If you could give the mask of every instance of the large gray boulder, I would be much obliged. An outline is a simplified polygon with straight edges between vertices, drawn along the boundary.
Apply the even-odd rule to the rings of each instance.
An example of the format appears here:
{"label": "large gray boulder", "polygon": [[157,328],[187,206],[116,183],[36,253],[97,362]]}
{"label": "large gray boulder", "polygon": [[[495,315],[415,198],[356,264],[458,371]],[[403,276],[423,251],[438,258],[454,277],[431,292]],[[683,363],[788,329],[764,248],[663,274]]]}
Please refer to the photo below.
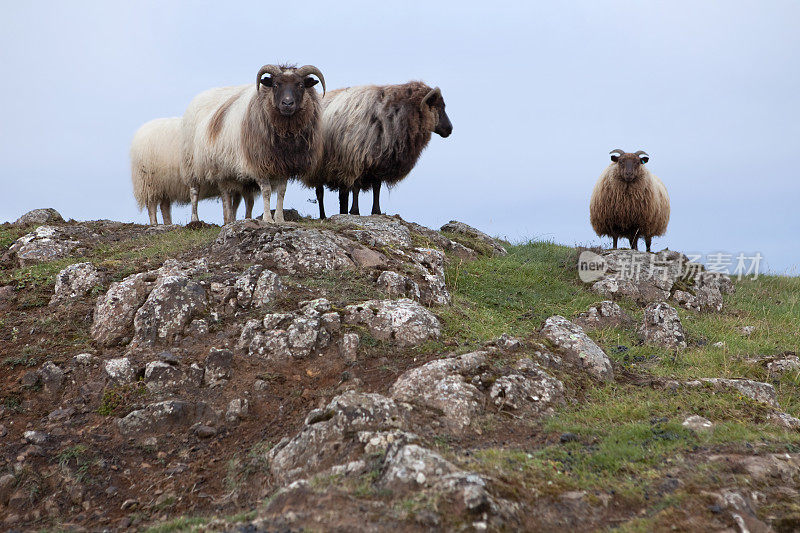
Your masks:
{"label": "large gray boulder", "polygon": [[440,324],[437,318],[429,311],[416,302],[406,298],[397,300],[372,300],[357,304],[347,306],[344,311],[344,322],[348,324],[365,326],[373,337],[379,340],[392,341],[402,347],[416,346],[430,339],[437,339],[440,333]]}
{"label": "large gray boulder", "polygon": [[[385,432],[395,430],[403,426],[407,411],[392,400],[378,394],[348,392],[334,398],[326,407],[312,411],[306,418],[304,426],[296,436],[282,440],[268,452],[269,468],[276,480],[284,483],[313,474],[336,465],[347,464],[361,457],[374,432]],[[366,439],[355,438],[363,433]]]}
{"label": "large gray boulder", "polygon": [[132,334],[134,316],[139,308],[145,301],[156,283],[158,277],[156,271],[151,271],[131,275],[119,282],[112,283],[107,292],[98,298],[95,308],[91,334],[94,340],[102,345],[109,346],[129,341]]}
{"label": "large gray boulder", "polygon": [[613,380],[613,370],[610,360],[603,350],[587,336],[581,327],[561,316],[555,315],[546,320],[541,331],[542,336],[552,343],[564,356],[565,361],[577,367],[585,370],[593,377],[603,380]]}
{"label": "large gray boulder", "polygon": [[88,294],[96,287],[103,283],[103,277],[95,266],[89,262],[70,265],[57,274],[54,293],[48,305],[54,305],[67,304]]}
{"label": "large gray boulder", "polygon": [[175,341],[189,323],[191,319],[205,309],[207,302],[205,291],[202,286],[186,277],[178,275],[169,275],[160,279],[145,301],[135,314],[133,322],[135,331],[133,342],[138,345],[152,345],[158,343],[171,343]]}
{"label": "large gray boulder", "polygon": [[468,426],[483,409],[483,396],[479,389],[469,381],[471,376],[477,373],[486,363],[486,352],[473,352],[459,356],[436,360],[407,371],[399,377],[391,388],[390,395],[396,400],[431,409],[441,412],[444,421],[451,427],[457,429]]}
{"label": "large gray boulder", "polygon": [[120,432],[124,434],[139,433],[155,431],[162,431],[174,428],[187,427],[197,423],[214,427],[222,415],[203,402],[191,402],[180,400],[166,400],[159,402],[152,403],[141,409],[133,411],[124,417],[117,420],[117,425]]}

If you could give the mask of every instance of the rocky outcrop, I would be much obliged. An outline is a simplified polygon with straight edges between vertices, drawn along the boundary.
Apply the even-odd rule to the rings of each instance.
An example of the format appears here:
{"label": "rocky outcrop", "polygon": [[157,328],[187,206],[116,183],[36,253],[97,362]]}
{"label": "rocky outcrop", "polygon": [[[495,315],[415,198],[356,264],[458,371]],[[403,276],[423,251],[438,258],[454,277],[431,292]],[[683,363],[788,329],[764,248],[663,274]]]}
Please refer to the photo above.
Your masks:
{"label": "rocky outcrop", "polygon": [[440,231],[447,233],[460,234],[480,242],[486,245],[492,250],[492,255],[501,256],[507,255],[507,250],[496,240],[479,230],[464,223],[456,221],[451,221],[441,227]]}
{"label": "rocky outcrop", "polygon": [[15,221],[14,225],[18,226],[41,225],[65,222],[62,217],[54,208],[44,208],[42,209],[35,209],[24,214]]}
{"label": "rocky outcrop", "polygon": [[192,318],[200,313],[205,309],[207,302],[205,290],[197,283],[184,276],[176,275],[168,275],[159,280],[142,305],[136,312],[133,322],[135,332],[133,340],[134,345],[152,345],[158,343],[172,343],[183,331],[184,327],[188,325]]}

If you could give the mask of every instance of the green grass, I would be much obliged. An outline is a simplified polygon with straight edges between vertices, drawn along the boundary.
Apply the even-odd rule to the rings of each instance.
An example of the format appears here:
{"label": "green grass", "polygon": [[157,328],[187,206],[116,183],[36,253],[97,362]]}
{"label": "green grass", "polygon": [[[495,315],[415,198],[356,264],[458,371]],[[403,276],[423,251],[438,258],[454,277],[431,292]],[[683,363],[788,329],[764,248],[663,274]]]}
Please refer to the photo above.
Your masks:
{"label": "green grass", "polygon": [[163,533],[186,532],[200,531],[204,525],[209,521],[202,517],[180,517],[146,529],[146,533]]}
{"label": "green grass", "polygon": [[444,334],[466,344],[481,342],[505,333],[517,336],[525,336],[540,326],[546,318],[555,314],[569,317],[601,299],[578,284],[577,271],[570,267],[575,253],[573,249],[546,242],[531,242],[508,248],[509,254],[503,257],[483,257],[471,262],[452,261],[445,276],[454,299],[454,306],[437,310],[445,324]]}

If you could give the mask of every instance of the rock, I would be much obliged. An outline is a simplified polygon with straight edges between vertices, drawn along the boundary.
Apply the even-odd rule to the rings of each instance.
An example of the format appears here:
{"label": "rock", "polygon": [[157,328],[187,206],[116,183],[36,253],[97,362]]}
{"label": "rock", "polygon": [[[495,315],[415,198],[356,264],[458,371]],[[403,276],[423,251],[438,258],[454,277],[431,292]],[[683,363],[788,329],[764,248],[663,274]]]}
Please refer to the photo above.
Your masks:
{"label": "rock", "polygon": [[358,334],[354,333],[345,333],[342,338],[340,352],[342,357],[347,361],[352,362],[357,360],[357,353],[360,341]]}
{"label": "rock", "polygon": [[31,444],[40,445],[44,444],[49,438],[48,434],[38,431],[25,431],[23,435],[24,440]]}
{"label": "rock", "polygon": [[619,305],[611,301],[606,300],[595,306],[590,307],[587,311],[580,314],[573,322],[584,329],[614,327],[624,326],[633,320],[621,309]]}
{"label": "rock", "polygon": [[767,369],[770,374],[775,374],[779,375],[789,372],[800,371],[800,357],[791,355],[781,359],[777,359],[767,363]]}
{"label": "rock", "polygon": [[727,276],[719,274],[706,272],[701,272],[694,278],[694,291],[697,304],[702,311],[721,311],[723,306],[723,291],[732,290],[733,286],[730,280]]}
{"label": "rock", "polygon": [[744,326],[740,328],[740,332],[741,332],[743,336],[750,336],[756,330],[755,326]]}
{"label": "rock", "polygon": [[204,382],[207,386],[212,387],[225,384],[230,377],[233,359],[233,354],[230,350],[211,348],[208,355],[205,360],[205,365]]}
{"label": "rock", "polygon": [[411,255],[415,262],[415,265],[422,275],[422,283],[419,285],[420,289],[420,301],[424,304],[429,306],[434,305],[450,305],[452,298],[446,286],[445,277],[445,269],[446,257],[444,253],[438,250],[427,248],[415,248]]}
{"label": "rock", "polygon": [[137,311],[147,298],[155,284],[158,275],[156,271],[152,271],[128,276],[120,282],[112,283],[106,294],[98,298],[94,313],[94,320],[91,330],[91,334],[95,341],[102,345],[109,346],[122,343],[131,335],[134,317]]}
{"label": "rock", "polygon": [[88,294],[96,287],[102,285],[103,279],[98,270],[92,263],[86,262],[71,265],[60,271],[56,278],[56,281],[54,294],[51,298],[49,305],[67,304]]}
{"label": "rock", "polygon": [[767,533],[774,530],[755,515],[755,501],[749,498],[745,498],[741,493],[733,489],[724,489],[719,492],[710,494],[717,506],[721,510],[726,510],[730,517],[737,525],[740,531],[748,533]]}
{"label": "rock", "polygon": [[387,488],[396,490],[401,487],[409,485],[415,487],[429,485],[447,474],[452,474],[458,470],[453,464],[443,458],[439,454],[415,444],[407,444],[400,446],[390,446],[385,462],[385,469],[380,483]]}
{"label": "rock", "polygon": [[135,381],[137,372],[130,360],[126,357],[107,360],[105,364],[105,370],[108,376],[114,381],[120,383],[130,383]]}
{"label": "rock", "polygon": [[47,224],[64,222],[62,217],[54,208],[44,208],[42,209],[36,209],[28,212],[23,215],[14,222],[14,225],[19,226],[25,226],[39,224]]}
{"label": "rock", "polygon": [[500,409],[509,409],[518,411],[526,417],[548,415],[554,413],[554,408],[565,404],[563,384],[540,368],[530,368],[525,374],[517,373],[499,377],[492,386],[489,395],[496,407]]}
{"label": "rock", "polygon": [[5,286],[0,286],[0,311],[10,308],[14,302],[16,298],[16,293],[15,289],[13,285],[7,285]]}
{"label": "rock", "polygon": [[214,436],[217,434],[217,430],[211,426],[203,425],[199,425],[194,428],[193,432],[200,438],[209,438]]}
{"label": "rock", "polygon": [[362,268],[368,269],[375,268],[384,268],[388,265],[388,260],[386,256],[369,248],[361,246],[363,247],[355,247],[350,251],[350,255],[355,264]]}
{"label": "rock", "polygon": [[714,424],[705,418],[701,416],[697,415],[691,415],[685,419],[682,423],[683,427],[688,429],[697,433],[704,433],[709,432],[714,428]]}
{"label": "rock", "polygon": [[117,426],[121,433],[126,434],[153,431],[162,431],[170,427],[181,426],[189,426],[196,422],[207,425],[214,426],[220,415],[203,402],[194,403],[180,400],[167,400],[149,404],[145,408],[133,411],[126,416],[117,420]]}
{"label": "rock", "polygon": [[503,256],[507,255],[506,249],[496,240],[490,237],[486,234],[464,223],[456,221],[451,221],[440,228],[440,231],[447,233],[461,234],[488,245],[492,251],[492,255],[499,256]]}
{"label": "rock", "polygon": [[39,371],[39,376],[45,392],[50,393],[54,393],[60,391],[63,385],[64,375],[64,371],[53,363],[48,361],[42,365]]}
{"label": "rock", "polygon": [[[405,410],[396,405],[394,401],[378,394],[366,394],[354,392],[347,392],[336,397],[325,407],[309,414],[301,431],[291,439],[285,438],[272,448],[267,455],[270,471],[277,481],[283,483],[306,477],[334,465],[345,464],[359,457],[364,453],[365,445],[376,432],[391,431],[403,425],[405,417]],[[357,435],[364,435],[365,442],[352,438]],[[389,437],[393,442],[396,437]]]}
{"label": "rock", "polygon": [[390,395],[396,400],[436,410],[442,412],[444,420],[452,427],[459,428],[468,426],[477,414],[482,411],[483,397],[479,390],[465,379],[465,375],[475,374],[486,362],[486,352],[473,352],[459,356],[432,361],[420,367],[409,370],[400,376],[390,389]]}
{"label": "rock", "polygon": [[564,353],[564,359],[579,368],[583,368],[593,377],[603,380],[613,380],[613,371],[610,360],[603,350],[586,335],[581,327],[569,321],[564,317],[556,315],[549,318],[545,321],[541,334]]}
{"label": "rock", "polygon": [[278,275],[271,271],[265,269],[259,276],[254,288],[252,298],[252,305],[260,307],[268,304],[274,300],[284,289]]}
{"label": "rock", "polygon": [[654,303],[647,306],[644,311],[644,321],[638,332],[645,342],[659,345],[670,348],[686,348],[687,344],[684,331],[680,320],[676,310],[664,302]]}
{"label": "rock", "polygon": [[778,413],[774,413],[770,415],[770,419],[775,423],[780,426],[784,427],[791,430],[800,430],[800,419],[792,416],[787,413],[780,412]]}
{"label": "rock", "polygon": [[47,418],[49,422],[63,422],[67,420],[75,414],[76,410],[71,407],[67,408],[62,408],[56,409],[49,413]]}
{"label": "rock", "polygon": [[242,419],[246,418],[249,413],[249,401],[246,399],[237,398],[230,401],[228,405],[225,417],[228,423],[235,423]]}
{"label": "rock", "polygon": [[40,375],[38,371],[29,371],[24,374],[21,379],[21,383],[23,387],[33,387],[38,384],[40,379]]}
{"label": "rock", "polygon": [[94,363],[98,358],[91,354],[87,353],[83,353],[75,356],[73,359],[76,365],[84,366],[88,366]]}
{"label": "rock", "polygon": [[40,226],[33,231],[19,238],[9,247],[5,257],[15,259],[20,267],[28,266],[38,263],[51,261],[68,257],[81,243],[78,239],[84,237],[89,237],[93,234],[83,226],[66,226],[62,227],[46,226]]}
{"label": "rock", "polygon": [[350,255],[351,250],[363,246],[328,230],[295,228],[288,225],[272,225],[263,227],[250,221],[237,221],[223,227],[212,249],[215,253],[226,254],[233,260],[246,260],[271,263],[291,274],[318,274],[332,270],[353,269],[357,266]]}
{"label": "rock", "polygon": [[439,338],[440,326],[438,319],[429,311],[417,303],[409,299],[398,300],[372,300],[359,304],[347,306],[344,312],[344,320],[346,324],[364,325],[375,338],[381,340],[390,340],[402,347],[415,346],[429,339]]}
{"label": "rock", "polygon": [[256,379],[254,383],[254,390],[261,392],[269,390],[269,383],[266,381],[260,379]]}
{"label": "rock", "polygon": [[706,383],[717,389],[732,389],[737,391],[743,395],[756,401],[773,407],[778,408],[775,389],[771,384],[745,379],[705,378],[686,382],[685,385],[693,387],[701,386]]}
{"label": "rock", "polygon": [[331,345],[332,335],[341,329],[341,319],[337,313],[329,312],[332,306],[328,300],[322,298],[300,303],[300,309],[293,313],[277,313],[265,315],[263,323],[249,321],[241,332],[237,347],[242,349],[247,348],[249,354],[273,361],[285,361],[295,358],[305,358],[318,353]]}
{"label": "rock", "polygon": [[345,214],[337,214],[328,218],[326,222],[355,227],[351,229],[342,230],[343,234],[369,246],[400,248],[409,248],[414,245],[409,228],[400,220],[383,215],[362,216]]}
{"label": "rock", "polygon": [[185,379],[184,373],[180,369],[173,365],[162,361],[152,361],[146,365],[144,375],[145,385],[150,392],[155,393],[159,393],[178,389],[184,383]]}
{"label": "rock", "polygon": [[396,272],[390,271],[384,271],[378,277],[376,282],[379,288],[389,297],[406,297],[416,301],[420,300],[420,291],[419,287],[415,281],[407,276],[402,275]]}
{"label": "rock", "polygon": [[277,274],[271,271],[266,269],[261,265],[254,265],[248,269],[235,280],[234,287],[236,294],[237,302],[242,306],[246,307],[252,304],[258,307],[266,305],[275,299],[283,290],[283,286]]}
{"label": "rock", "polygon": [[10,474],[5,474],[0,477],[0,506],[7,504],[11,495],[16,484],[16,479],[14,475]]}
{"label": "rock", "polygon": [[186,277],[178,275],[168,275],[161,278],[135,315],[133,320],[135,333],[133,343],[137,345],[152,345],[160,342],[170,343],[174,342],[195,315],[205,309],[207,302],[205,291],[202,286]]}
{"label": "rock", "polygon": [[486,346],[495,347],[501,351],[504,352],[512,353],[520,351],[524,346],[522,340],[504,333],[501,336],[486,343]]}

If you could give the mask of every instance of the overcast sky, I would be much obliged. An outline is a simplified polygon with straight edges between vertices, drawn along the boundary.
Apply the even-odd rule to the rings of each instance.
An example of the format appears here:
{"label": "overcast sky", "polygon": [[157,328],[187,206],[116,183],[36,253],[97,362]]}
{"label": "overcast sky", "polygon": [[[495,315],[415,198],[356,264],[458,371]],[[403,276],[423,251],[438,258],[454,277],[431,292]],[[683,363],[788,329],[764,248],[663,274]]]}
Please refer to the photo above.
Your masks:
{"label": "overcast sky", "polygon": [[[418,78],[442,89],[455,132],[447,140],[435,136],[410,176],[382,199],[383,210],[435,228],[454,218],[510,240],[547,239],[570,245],[600,243],[588,221],[589,195],[613,148],[647,151],[651,157],[648,167],[664,181],[671,195],[672,217],[666,237],[656,239],[653,246],[697,253],[762,254],[771,272],[800,274],[800,177],[796,169],[800,128],[800,3],[794,1],[726,1],[444,2],[228,2],[220,3],[180,2],[21,2],[4,0],[0,25],[0,162],[0,221],[13,220],[31,208],[54,207],[66,218],[82,220],[105,218],[146,223],[147,215],[138,211],[131,190],[128,150],[135,129],[152,118],[181,115],[192,97],[207,88],[252,82],[261,64],[285,61],[319,66],[330,88],[370,83],[399,83]],[[313,192],[293,183],[287,193],[287,206],[314,215]],[[220,223],[221,205],[206,201],[199,206],[202,220]],[[174,210],[175,222],[188,222],[188,208]],[[327,212],[337,212],[337,199],[327,193]],[[371,199],[362,196],[362,212],[369,212]]]}

